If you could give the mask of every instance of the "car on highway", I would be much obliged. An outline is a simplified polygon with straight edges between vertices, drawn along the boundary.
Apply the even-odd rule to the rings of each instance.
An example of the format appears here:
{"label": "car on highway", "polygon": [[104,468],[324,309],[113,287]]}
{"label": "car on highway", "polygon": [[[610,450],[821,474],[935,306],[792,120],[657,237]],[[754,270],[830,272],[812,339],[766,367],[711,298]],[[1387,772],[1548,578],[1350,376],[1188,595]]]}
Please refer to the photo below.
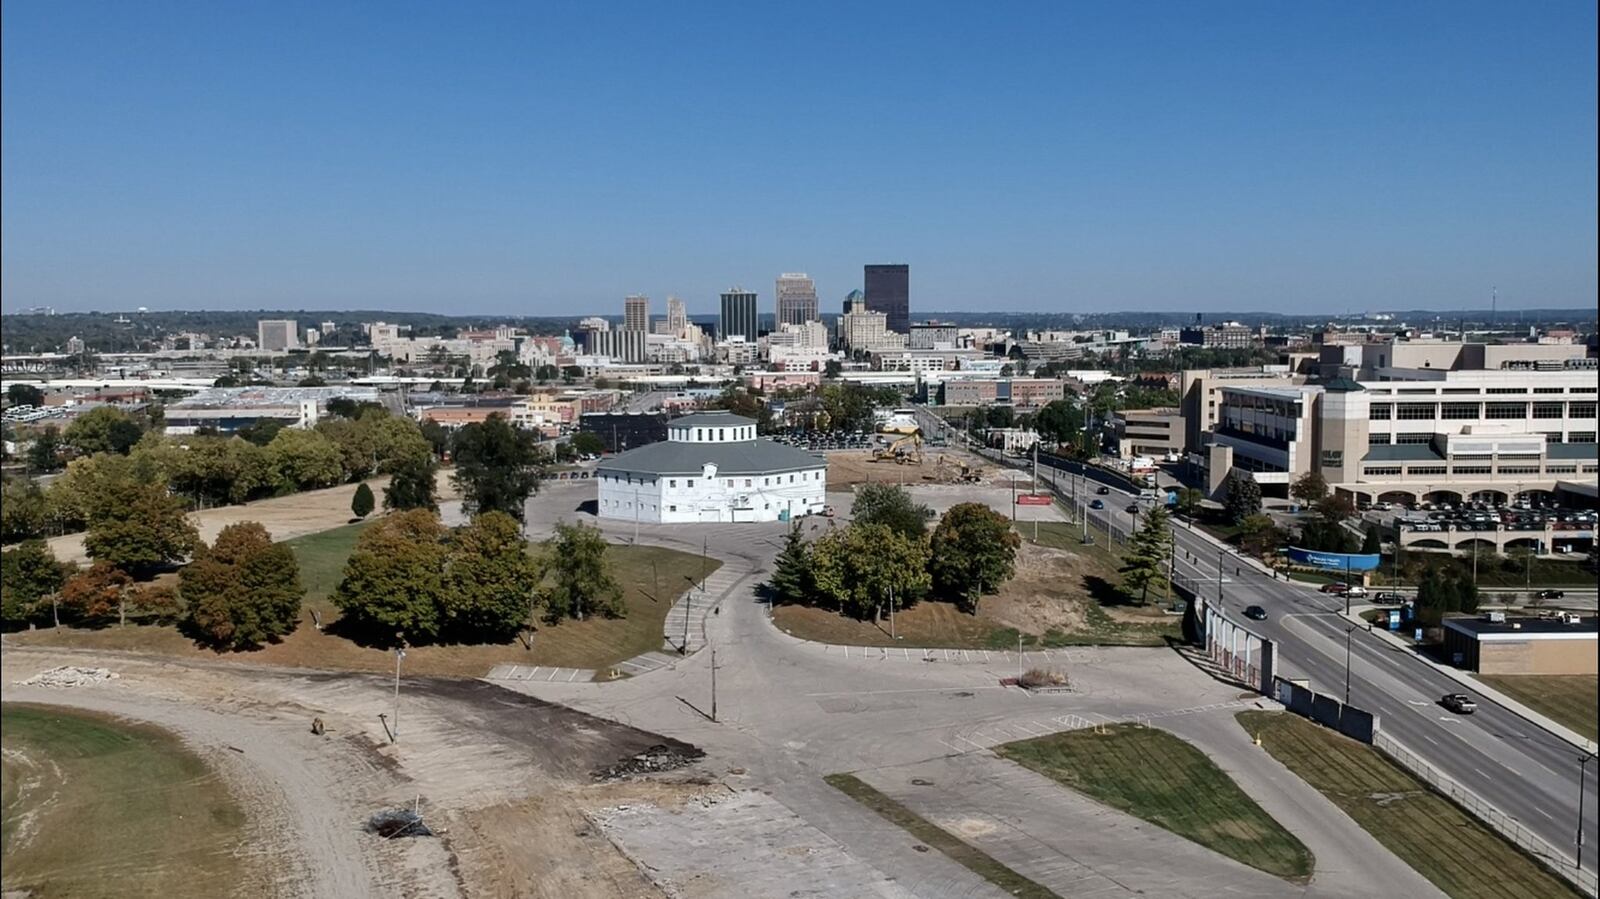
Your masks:
{"label": "car on highway", "polygon": [[1104,502],[1098,499],[1094,499],[1089,505],[1089,508],[1099,510],[1103,510],[1105,506]]}
{"label": "car on highway", "polygon": [[1131,503],[1125,508],[1125,512],[1132,514],[1137,514],[1140,510],[1138,503]]}
{"label": "car on highway", "polygon": [[1564,591],[1553,589],[1545,589],[1534,592],[1534,598],[1542,600],[1559,599],[1564,598]]}
{"label": "car on highway", "polygon": [[1104,486],[1100,486],[1096,491],[1097,494],[1102,496],[1109,495],[1110,491],[1108,487]]}
{"label": "car on highway", "polygon": [[1443,696],[1439,703],[1450,711],[1463,715],[1472,714],[1478,708],[1476,703],[1468,694],[1458,693],[1451,693]]}
{"label": "car on highway", "polygon": [[1254,620],[1266,620],[1267,614],[1265,610],[1259,605],[1250,605],[1243,610],[1244,617]]}

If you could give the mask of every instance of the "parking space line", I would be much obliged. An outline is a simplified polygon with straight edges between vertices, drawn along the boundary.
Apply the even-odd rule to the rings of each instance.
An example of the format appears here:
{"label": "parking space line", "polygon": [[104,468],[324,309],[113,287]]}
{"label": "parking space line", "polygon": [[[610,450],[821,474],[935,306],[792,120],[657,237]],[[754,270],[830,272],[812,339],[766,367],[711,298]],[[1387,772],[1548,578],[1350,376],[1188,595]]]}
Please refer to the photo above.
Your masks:
{"label": "parking space line", "polygon": [[553,667],[549,676],[546,680],[546,682],[550,682],[554,680],[559,673],[561,669]]}
{"label": "parking space line", "polygon": [[573,682],[581,671],[581,669],[575,669],[572,669],[572,674],[568,677],[567,682],[569,683]]}

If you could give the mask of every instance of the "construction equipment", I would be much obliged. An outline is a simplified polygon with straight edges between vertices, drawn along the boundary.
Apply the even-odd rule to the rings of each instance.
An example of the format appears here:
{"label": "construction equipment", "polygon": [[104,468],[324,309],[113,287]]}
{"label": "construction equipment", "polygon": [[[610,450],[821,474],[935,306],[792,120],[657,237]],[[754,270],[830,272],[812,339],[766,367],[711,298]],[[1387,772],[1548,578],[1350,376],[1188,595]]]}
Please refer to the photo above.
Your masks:
{"label": "construction equipment", "polygon": [[872,453],[872,461],[893,461],[900,465],[911,461],[921,466],[923,459],[921,448],[922,440],[919,430],[895,439],[886,446],[875,448]]}
{"label": "construction equipment", "polygon": [[[960,459],[951,457],[942,453],[936,458],[934,478],[941,480],[951,479],[967,483],[976,483],[981,481],[982,470],[972,466]],[[946,472],[949,468],[954,468],[954,472]]]}

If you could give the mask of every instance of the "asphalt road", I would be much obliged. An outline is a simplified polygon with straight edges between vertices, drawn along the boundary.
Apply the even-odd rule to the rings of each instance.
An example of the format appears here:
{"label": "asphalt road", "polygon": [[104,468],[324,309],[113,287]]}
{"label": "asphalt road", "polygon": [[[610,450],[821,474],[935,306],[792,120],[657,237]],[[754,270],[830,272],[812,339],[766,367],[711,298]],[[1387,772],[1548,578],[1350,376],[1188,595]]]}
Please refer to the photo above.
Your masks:
{"label": "asphalt road", "polygon": [[[1413,654],[1359,628],[1349,635],[1350,703],[1379,715],[1383,731],[1556,847],[1575,852],[1578,814],[1582,810],[1586,870],[1597,869],[1597,762],[1590,761],[1581,802],[1577,799],[1582,750],[1480,695],[1477,714],[1458,717],[1438,705],[1439,697],[1465,688]],[[1178,525],[1174,530],[1179,574],[1200,581],[1207,596],[1216,596],[1219,553],[1222,559],[1222,602],[1237,621],[1244,606],[1259,605],[1269,614],[1267,620],[1247,622],[1249,629],[1277,642],[1280,668],[1289,676],[1307,676],[1316,691],[1342,697],[1346,679],[1346,639],[1349,622],[1340,615],[1343,601],[1303,584],[1275,579],[1242,563],[1207,534]],[[1114,489],[1104,498],[1107,509],[1090,512],[1091,530],[1127,532],[1134,522],[1124,510],[1131,497]]]}

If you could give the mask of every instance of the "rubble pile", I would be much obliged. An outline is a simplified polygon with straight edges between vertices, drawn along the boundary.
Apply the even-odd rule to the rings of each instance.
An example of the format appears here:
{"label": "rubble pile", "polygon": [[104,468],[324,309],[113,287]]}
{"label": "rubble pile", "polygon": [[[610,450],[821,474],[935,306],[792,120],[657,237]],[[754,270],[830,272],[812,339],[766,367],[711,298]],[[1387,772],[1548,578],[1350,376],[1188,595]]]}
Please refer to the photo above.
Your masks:
{"label": "rubble pile", "polygon": [[39,673],[21,682],[23,685],[53,688],[69,688],[85,686],[116,678],[120,675],[108,669],[73,666],[60,666]]}
{"label": "rubble pile", "polygon": [[631,777],[674,770],[690,764],[704,755],[694,747],[674,748],[660,743],[607,767],[591,772],[596,781],[606,782]]}

